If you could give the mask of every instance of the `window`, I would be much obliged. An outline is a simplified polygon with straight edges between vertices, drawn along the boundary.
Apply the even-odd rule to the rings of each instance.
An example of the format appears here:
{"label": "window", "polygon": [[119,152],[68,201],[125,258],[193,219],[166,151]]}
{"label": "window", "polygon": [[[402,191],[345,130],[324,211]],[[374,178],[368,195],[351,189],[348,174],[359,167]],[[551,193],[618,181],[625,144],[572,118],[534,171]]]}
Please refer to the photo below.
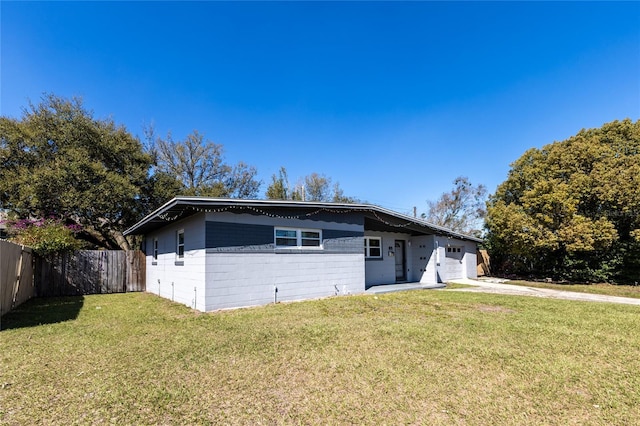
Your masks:
{"label": "window", "polygon": [[309,231],[301,230],[301,245],[307,247],[320,247],[321,243],[321,236],[319,231]]}
{"label": "window", "polygon": [[276,229],[276,246],[292,246],[294,247],[298,245],[297,238],[297,230],[280,229]]}
{"label": "window", "polygon": [[319,230],[296,229],[288,228],[275,228],[275,243],[276,247],[284,248],[289,247],[295,247],[299,248],[303,247],[308,248],[317,247],[321,247],[321,231]]}
{"label": "window", "polygon": [[179,259],[183,259],[184,257],[184,230],[179,230],[177,233],[176,257]]}
{"label": "window", "polygon": [[156,261],[157,261],[158,257],[158,238],[154,238],[153,241],[153,260]]}
{"label": "window", "polygon": [[364,250],[365,258],[382,258],[381,241],[381,237],[364,237]]}

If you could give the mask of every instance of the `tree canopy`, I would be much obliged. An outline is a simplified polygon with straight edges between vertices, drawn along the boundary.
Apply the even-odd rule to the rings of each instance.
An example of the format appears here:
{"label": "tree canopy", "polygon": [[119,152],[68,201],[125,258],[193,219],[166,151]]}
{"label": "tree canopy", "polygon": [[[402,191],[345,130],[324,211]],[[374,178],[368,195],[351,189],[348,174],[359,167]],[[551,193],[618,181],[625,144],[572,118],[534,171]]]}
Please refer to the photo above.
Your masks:
{"label": "tree canopy", "polygon": [[482,184],[475,186],[471,183],[467,177],[460,176],[453,180],[454,188],[450,191],[442,194],[438,200],[428,202],[428,213],[422,214],[422,218],[434,224],[462,233],[479,236],[481,233],[482,222],[484,218],[485,214],[486,187]]}
{"label": "tree canopy", "polygon": [[640,279],[640,121],[625,120],[604,124],[601,128],[584,130],[564,141],[552,143],[540,149],[530,149],[512,165],[506,181],[500,185],[489,201],[486,224],[488,240],[494,263],[505,272],[521,273],[587,282],[600,281],[636,282]]}
{"label": "tree canopy", "polygon": [[180,193],[184,195],[192,195],[235,198],[252,198],[257,196],[261,183],[256,179],[257,169],[242,162],[232,166],[224,162],[222,145],[207,140],[196,130],[195,130],[182,141],[174,141],[170,133],[166,139],[157,138],[153,147],[157,164],[157,172],[174,177],[181,188]]}
{"label": "tree canopy", "polygon": [[345,196],[338,182],[332,184],[332,179],[322,174],[314,172],[298,180],[298,184],[291,188],[285,167],[281,167],[277,176],[272,174],[272,181],[265,193],[266,198],[271,199],[289,200],[350,203],[359,202],[355,197]]}
{"label": "tree canopy", "polygon": [[277,176],[272,174],[272,181],[266,190],[265,195],[267,199],[286,200],[291,199],[288,177],[285,167],[281,167]]}
{"label": "tree canopy", "polygon": [[131,135],[124,127],[116,125],[112,119],[96,119],[90,111],[86,110],[80,98],[66,99],[47,93],[37,105],[30,103],[20,120],[0,116],[0,207],[12,210],[23,218],[54,218],[82,226],[82,237],[104,247],[129,249],[129,244],[122,234],[123,230],[140,218],[145,206],[140,202],[142,189],[148,184],[148,171],[153,158],[144,151],[139,140]]}
{"label": "tree canopy", "polygon": [[[239,198],[256,197],[260,186],[256,169],[241,162],[235,165],[225,164],[222,146],[204,139],[203,135],[195,131],[182,141],[174,141],[169,134],[167,139],[153,138],[153,128],[145,129],[147,146],[111,119],[96,119],[79,98],[66,99],[52,94],[44,94],[39,104],[30,103],[20,119],[0,117],[0,207],[14,212],[19,219],[52,219],[60,222],[61,226],[78,225],[82,228],[76,235],[94,245],[105,248],[129,249],[131,244],[121,233],[151,210],[177,195],[197,195]],[[34,238],[43,234],[39,226]]]}

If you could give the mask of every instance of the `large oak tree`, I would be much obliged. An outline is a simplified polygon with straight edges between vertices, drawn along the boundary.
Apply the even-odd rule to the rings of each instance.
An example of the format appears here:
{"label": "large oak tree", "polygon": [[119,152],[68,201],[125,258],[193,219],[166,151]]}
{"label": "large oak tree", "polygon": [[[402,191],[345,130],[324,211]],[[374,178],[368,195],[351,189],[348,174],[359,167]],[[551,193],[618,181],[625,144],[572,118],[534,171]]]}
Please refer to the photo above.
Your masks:
{"label": "large oak tree", "polygon": [[80,237],[100,247],[130,249],[132,243],[123,237],[122,232],[150,211],[177,195],[200,195],[243,198],[256,196],[261,183],[255,179],[256,169],[241,162],[231,167],[223,161],[222,146],[205,140],[196,130],[183,141],[173,141],[170,136],[166,139],[153,139],[153,129],[146,129],[147,146],[110,118],[96,119],[79,98],[67,99],[46,93],[39,104],[30,103],[20,119],[0,116],[0,208],[12,211],[20,218],[55,218],[64,222],[81,225],[82,231]]}
{"label": "large oak tree", "polygon": [[131,244],[122,236],[122,231],[139,219],[147,206],[142,202],[143,190],[149,186],[148,174],[153,158],[144,151],[139,140],[131,135],[124,127],[116,125],[112,119],[96,119],[79,98],[67,99],[46,93],[39,104],[29,104],[20,119],[0,117],[0,207],[14,211],[21,217],[43,218],[52,217],[83,226],[84,237],[102,247],[129,249]]}
{"label": "large oak tree", "polygon": [[580,281],[607,281],[630,282],[640,281],[640,120],[635,122],[628,119],[605,124],[601,128],[584,130],[564,141],[552,143],[540,149],[530,149],[513,164],[507,179],[490,199],[487,218],[488,242],[495,261],[504,271]]}

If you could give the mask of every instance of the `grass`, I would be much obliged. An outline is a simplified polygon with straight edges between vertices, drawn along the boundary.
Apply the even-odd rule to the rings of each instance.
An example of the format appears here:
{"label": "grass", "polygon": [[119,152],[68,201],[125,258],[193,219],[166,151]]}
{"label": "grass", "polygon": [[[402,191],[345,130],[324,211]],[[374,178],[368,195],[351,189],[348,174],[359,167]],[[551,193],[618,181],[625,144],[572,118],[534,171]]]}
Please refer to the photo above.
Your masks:
{"label": "grass", "polygon": [[640,413],[640,335],[637,331],[638,307],[632,306],[458,292],[415,291],[399,293],[345,297],[202,314],[150,294],[139,293],[32,300],[3,318],[0,339],[0,424],[428,424],[432,425],[475,424],[627,425],[636,423]]}
{"label": "grass", "polygon": [[516,285],[539,288],[544,288],[557,290],[606,295],[623,297],[640,298],[640,286],[601,284],[567,284],[547,283],[532,281],[514,280],[510,280],[504,283]]}
{"label": "grass", "polygon": [[440,290],[449,290],[453,289],[470,288],[477,287],[477,286],[465,284],[456,283],[452,282],[447,282],[445,288],[439,289]]}

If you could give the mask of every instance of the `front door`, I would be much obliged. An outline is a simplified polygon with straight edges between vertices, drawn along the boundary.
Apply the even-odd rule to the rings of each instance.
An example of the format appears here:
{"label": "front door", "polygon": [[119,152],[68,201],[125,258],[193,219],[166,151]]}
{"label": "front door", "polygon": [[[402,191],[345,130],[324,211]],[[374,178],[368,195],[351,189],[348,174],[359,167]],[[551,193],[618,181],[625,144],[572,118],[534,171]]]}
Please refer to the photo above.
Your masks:
{"label": "front door", "polygon": [[405,240],[395,240],[395,262],[396,282],[406,281],[406,274],[405,251]]}

